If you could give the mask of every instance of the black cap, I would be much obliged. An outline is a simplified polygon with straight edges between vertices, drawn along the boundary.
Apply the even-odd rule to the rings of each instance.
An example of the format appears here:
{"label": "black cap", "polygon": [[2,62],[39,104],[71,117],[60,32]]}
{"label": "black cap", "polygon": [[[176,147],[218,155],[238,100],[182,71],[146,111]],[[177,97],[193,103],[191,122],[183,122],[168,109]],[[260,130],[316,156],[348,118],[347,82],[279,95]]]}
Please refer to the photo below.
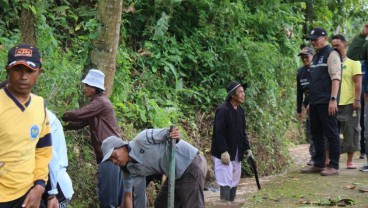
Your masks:
{"label": "black cap", "polygon": [[27,44],[20,44],[16,46],[15,46],[9,50],[8,55],[8,61],[6,67],[5,67],[7,70],[17,65],[21,64],[26,66],[31,69],[35,70],[41,67],[41,57],[38,49],[34,46]]}
{"label": "black cap", "polygon": [[313,39],[317,39],[319,37],[323,36],[327,36],[327,34],[326,30],[320,27],[318,27],[313,29],[312,29],[309,34],[308,38],[309,40]]}
{"label": "black cap", "polygon": [[228,93],[226,99],[227,100],[229,100],[232,94],[232,92],[234,92],[238,87],[242,86],[244,89],[244,91],[247,87],[247,84],[242,84],[236,81],[231,81],[228,85],[226,89],[227,93]]}
{"label": "black cap", "polygon": [[314,55],[314,49],[313,49],[309,47],[304,47],[300,52],[298,55],[298,56],[305,55]]}

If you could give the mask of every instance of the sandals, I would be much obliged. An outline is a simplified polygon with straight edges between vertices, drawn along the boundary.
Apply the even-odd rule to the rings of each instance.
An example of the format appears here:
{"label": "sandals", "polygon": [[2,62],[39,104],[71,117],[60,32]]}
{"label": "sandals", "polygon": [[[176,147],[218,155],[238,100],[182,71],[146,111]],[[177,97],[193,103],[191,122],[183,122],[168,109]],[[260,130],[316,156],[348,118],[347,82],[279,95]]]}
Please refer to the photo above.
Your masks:
{"label": "sandals", "polygon": [[325,163],[325,167],[328,167],[329,166],[330,160],[326,160]]}
{"label": "sandals", "polygon": [[347,162],[347,169],[357,169],[357,166],[352,162]]}

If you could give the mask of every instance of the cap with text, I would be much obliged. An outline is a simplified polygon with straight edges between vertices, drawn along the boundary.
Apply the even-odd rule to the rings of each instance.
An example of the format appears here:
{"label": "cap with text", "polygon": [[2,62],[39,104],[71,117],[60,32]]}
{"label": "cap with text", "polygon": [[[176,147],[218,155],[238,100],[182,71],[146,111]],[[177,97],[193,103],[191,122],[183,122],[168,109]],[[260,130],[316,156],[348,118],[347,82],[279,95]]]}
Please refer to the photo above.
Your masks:
{"label": "cap with text", "polygon": [[17,65],[23,65],[31,69],[36,70],[41,67],[41,57],[39,51],[36,47],[29,44],[20,44],[16,46],[15,46],[9,50],[8,55],[8,60],[7,64],[5,68],[8,70],[13,67]]}

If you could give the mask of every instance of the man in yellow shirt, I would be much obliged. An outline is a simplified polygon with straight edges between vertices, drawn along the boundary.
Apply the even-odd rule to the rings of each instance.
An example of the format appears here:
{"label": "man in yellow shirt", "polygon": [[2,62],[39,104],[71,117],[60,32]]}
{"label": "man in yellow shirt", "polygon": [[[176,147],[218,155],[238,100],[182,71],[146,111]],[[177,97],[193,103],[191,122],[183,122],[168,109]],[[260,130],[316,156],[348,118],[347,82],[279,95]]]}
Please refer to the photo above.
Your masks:
{"label": "man in yellow shirt", "polygon": [[360,133],[361,129],[360,124],[361,92],[362,86],[361,88],[362,78],[361,63],[350,59],[346,56],[347,50],[347,42],[344,36],[340,35],[333,35],[332,38],[332,46],[336,48],[340,53],[343,61],[342,74],[342,79],[340,93],[340,99],[338,105],[339,110],[337,116],[340,126],[340,131],[343,135],[342,146],[343,147],[342,151],[347,153],[347,169],[355,169],[357,168],[353,161],[354,152],[360,150]]}
{"label": "man in yellow shirt", "polygon": [[30,92],[36,83],[39,76],[42,73],[40,53],[36,47],[26,44],[20,44],[10,49],[8,53],[8,61],[5,68],[8,76],[8,83],[4,87],[0,89],[0,191],[0,208],[39,207],[42,195],[45,189],[45,185],[48,179],[48,164],[51,159],[52,154],[50,130],[44,99]]}

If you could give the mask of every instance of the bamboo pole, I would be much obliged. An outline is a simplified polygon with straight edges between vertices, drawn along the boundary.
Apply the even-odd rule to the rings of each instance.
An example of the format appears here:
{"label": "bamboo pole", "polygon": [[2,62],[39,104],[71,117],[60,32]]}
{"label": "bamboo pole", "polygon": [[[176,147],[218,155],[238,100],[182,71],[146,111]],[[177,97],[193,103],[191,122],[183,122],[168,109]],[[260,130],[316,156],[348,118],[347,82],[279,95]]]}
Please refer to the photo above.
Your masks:
{"label": "bamboo pole", "polygon": [[[175,161],[176,149],[175,151],[176,145],[176,140],[171,138],[170,139],[170,149],[169,168],[169,173],[168,180],[169,178],[168,185],[168,206],[166,207],[170,208],[174,208],[174,204],[175,188]],[[170,133],[174,128],[174,126],[170,126]]]}

